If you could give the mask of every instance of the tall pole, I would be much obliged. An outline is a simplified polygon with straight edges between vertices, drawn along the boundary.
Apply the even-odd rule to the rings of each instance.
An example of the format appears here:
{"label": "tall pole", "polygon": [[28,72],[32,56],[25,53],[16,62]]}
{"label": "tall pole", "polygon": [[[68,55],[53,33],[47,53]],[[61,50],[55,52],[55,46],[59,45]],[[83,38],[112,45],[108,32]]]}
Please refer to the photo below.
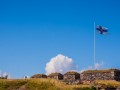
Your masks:
{"label": "tall pole", "polygon": [[96,37],[95,32],[96,34],[95,22],[94,23],[94,69],[95,69],[96,57]]}

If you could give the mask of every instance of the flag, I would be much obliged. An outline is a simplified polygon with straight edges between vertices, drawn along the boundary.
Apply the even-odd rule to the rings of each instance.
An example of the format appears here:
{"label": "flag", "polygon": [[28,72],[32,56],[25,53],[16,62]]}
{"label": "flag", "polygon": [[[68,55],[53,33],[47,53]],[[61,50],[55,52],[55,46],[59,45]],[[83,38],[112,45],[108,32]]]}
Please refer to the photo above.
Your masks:
{"label": "flag", "polygon": [[100,34],[104,34],[108,32],[108,29],[104,27],[98,25],[97,27],[96,25],[96,29]]}

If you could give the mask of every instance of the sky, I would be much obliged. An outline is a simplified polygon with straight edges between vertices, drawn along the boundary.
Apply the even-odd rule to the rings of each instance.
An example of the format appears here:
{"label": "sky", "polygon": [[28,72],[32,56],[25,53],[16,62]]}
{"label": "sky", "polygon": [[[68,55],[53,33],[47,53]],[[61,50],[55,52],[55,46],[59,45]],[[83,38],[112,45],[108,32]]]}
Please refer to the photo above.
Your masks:
{"label": "sky", "polygon": [[46,65],[51,59],[56,58],[60,55],[64,58],[71,58],[76,66],[76,70],[79,71],[87,68],[93,65],[93,49],[94,21],[97,25],[101,25],[108,28],[109,33],[105,35],[101,35],[96,31],[96,63],[102,64],[102,68],[116,68],[120,69],[120,40],[120,0],[0,0],[0,72],[5,72],[9,74],[13,78],[21,78],[25,75],[30,76],[37,73],[46,73]]}

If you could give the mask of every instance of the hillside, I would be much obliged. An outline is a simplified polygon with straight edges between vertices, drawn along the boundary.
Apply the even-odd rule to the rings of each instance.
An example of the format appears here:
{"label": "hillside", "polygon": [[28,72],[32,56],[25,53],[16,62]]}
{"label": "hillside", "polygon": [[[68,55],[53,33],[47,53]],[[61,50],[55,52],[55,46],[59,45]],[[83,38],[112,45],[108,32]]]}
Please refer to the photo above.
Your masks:
{"label": "hillside", "polygon": [[77,90],[81,88],[81,90],[89,90],[87,89],[92,90],[94,89],[91,89],[89,85],[78,85],[80,86],[76,85],[67,85],[64,83],[56,80],[48,79],[28,79],[26,80],[24,79],[10,80],[1,79],[0,82],[0,90]]}
{"label": "hillside", "polygon": [[100,85],[98,86],[102,85],[103,88],[103,85],[106,89],[106,87],[110,88],[114,87],[115,88],[119,86],[120,86],[120,82],[112,81],[96,81],[95,80],[94,85],[67,85],[64,83],[63,82],[51,79],[25,79],[27,80],[23,79],[8,79],[10,80],[5,79],[1,79],[0,82],[0,90],[96,90],[96,89],[92,87],[96,85],[96,86]]}

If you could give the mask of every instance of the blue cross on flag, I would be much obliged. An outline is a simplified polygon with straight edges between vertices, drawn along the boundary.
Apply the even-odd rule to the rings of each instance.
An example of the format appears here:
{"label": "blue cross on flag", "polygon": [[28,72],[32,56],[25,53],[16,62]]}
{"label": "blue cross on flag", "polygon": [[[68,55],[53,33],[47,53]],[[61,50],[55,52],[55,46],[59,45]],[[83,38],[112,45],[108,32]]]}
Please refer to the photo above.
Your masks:
{"label": "blue cross on flag", "polygon": [[104,27],[98,25],[97,27],[96,25],[96,29],[100,34],[104,34],[108,32],[108,29]]}

